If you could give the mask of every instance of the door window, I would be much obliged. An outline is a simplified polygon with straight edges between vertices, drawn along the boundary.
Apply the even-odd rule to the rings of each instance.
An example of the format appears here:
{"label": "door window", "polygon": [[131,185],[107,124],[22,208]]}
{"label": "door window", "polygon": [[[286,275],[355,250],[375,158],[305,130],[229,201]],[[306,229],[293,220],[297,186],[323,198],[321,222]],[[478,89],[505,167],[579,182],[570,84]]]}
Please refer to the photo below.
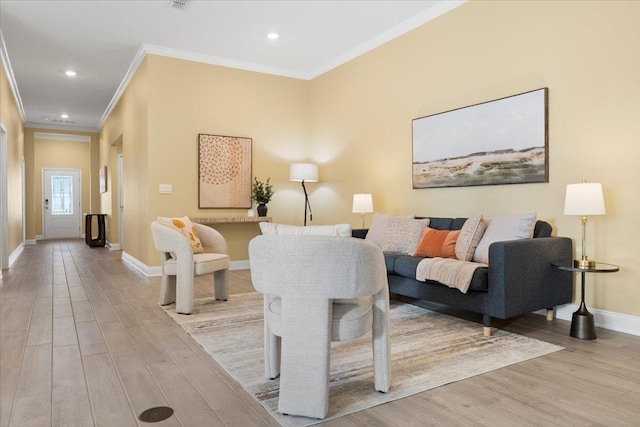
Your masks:
{"label": "door window", "polygon": [[52,196],[51,215],[73,215],[73,187],[72,176],[60,175],[52,175],[51,179]]}

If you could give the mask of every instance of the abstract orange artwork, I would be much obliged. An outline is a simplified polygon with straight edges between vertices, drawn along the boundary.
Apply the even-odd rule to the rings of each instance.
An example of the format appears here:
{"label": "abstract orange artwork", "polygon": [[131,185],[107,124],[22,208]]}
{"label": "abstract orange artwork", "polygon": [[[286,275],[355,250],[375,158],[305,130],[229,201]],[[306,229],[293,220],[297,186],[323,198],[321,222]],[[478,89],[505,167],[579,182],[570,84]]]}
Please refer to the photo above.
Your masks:
{"label": "abstract orange artwork", "polygon": [[224,136],[203,134],[199,134],[199,208],[251,208],[252,138]]}

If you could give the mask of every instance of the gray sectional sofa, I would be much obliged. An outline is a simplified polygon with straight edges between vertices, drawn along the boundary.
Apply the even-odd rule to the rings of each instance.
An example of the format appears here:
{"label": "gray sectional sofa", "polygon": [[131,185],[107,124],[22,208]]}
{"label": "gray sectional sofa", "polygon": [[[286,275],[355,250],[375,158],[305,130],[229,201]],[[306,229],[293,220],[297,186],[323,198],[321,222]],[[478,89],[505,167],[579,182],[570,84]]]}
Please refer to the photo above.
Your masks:
{"label": "gray sectional sofa", "polygon": [[[437,282],[416,280],[416,267],[423,258],[407,255],[385,254],[390,293],[442,304],[455,308],[483,314],[484,335],[490,335],[491,317],[505,319],[542,309],[547,309],[547,318],[553,319],[553,307],[572,302],[573,284],[572,272],[558,270],[552,263],[571,264],[573,256],[572,240],[565,237],[551,237],[552,227],[546,222],[537,220],[532,238],[494,243],[489,247],[489,267],[478,268],[474,273],[469,290],[465,295],[460,291]],[[428,227],[443,230],[460,230],[467,218],[444,218],[432,217]],[[353,230],[353,237],[365,238],[367,230]]]}

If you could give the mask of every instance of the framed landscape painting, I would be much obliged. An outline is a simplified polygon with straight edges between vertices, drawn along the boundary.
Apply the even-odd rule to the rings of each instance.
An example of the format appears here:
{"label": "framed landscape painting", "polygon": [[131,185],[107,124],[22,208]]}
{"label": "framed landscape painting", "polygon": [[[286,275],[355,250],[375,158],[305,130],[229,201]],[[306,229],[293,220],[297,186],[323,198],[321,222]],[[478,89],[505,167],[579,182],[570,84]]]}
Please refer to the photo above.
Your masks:
{"label": "framed landscape painting", "polygon": [[549,182],[548,163],[548,87],[528,92],[428,116],[414,119],[412,123],[413,140],[412,179],[413,189],[506,184]]}
{"label": "framed landscape painting", "polygon": [[199,150],[199,208],[251,208],[252,138],[199,134],[198,138]]}

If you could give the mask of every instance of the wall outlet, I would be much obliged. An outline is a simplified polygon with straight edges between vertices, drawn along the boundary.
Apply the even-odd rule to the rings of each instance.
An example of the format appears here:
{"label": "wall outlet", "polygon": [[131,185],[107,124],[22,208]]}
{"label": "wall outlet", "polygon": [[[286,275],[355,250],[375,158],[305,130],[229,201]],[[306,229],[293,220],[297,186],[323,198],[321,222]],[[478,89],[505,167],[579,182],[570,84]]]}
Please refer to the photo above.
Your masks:
{"label": "wall outlet", "polygon": [[173,188],[172,184],[159,184],[159,193],[162,194],[172,194],[173,192]]}

